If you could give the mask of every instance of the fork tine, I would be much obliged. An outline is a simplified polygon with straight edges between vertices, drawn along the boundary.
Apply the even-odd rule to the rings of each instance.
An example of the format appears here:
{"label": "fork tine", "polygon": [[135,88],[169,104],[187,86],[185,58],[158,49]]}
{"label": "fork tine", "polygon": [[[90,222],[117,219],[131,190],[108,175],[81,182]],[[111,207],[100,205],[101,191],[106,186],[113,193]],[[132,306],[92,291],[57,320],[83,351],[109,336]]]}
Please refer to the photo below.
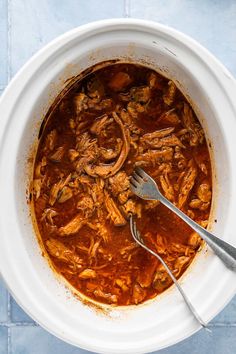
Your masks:
{"label": "fork tine", "polygon": [[133,236],[133,217],[131,213],[130,218],[130,225],[131,233]]}
{"label": "fork tine", "polygon": [[134,221],[132,213],[130,216],[130,225],[131,233],[134,238],[135,240],[136,238],[136,234],[134,228]]}
{"label": "fork tine", "polygon": [[135,172],[137,171],[134,171],[132,175],[132,176],[137,182],[142,183],[143,180],[141,176],[140,175]]}
{"label": "fork tine", "polygon": [[136,194],[137,192],[138,186],[139,188],[139,183],[132,177],[131,176],[130,182],[130,186],[132,191]]}
{"label": "fork tine", "polygon": [[138,175],[143,178],[148,178],[149,180],[150,176],[140,167],[136,167],[136,169],[135,170]]}
{"label": "fork tine", "polygon": [[135,234],[137,237],[137,226],[135,220],[134,222],[134,228]]}

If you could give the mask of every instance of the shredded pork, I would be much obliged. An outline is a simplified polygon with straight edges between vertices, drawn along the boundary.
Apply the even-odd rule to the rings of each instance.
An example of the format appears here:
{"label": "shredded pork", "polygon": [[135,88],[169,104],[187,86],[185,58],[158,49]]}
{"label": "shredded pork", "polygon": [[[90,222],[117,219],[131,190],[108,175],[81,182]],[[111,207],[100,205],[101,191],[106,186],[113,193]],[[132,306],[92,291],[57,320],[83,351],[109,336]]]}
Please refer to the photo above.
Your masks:
{"label": "shredded pork", "polygon": [[164,196],[204,227],[207,226],[212,196],[210,159],[203,130],[192,109],[173,81],[168,80],[150,69],[128,64],[116,64],[90,74],[77,84],[63,97],[58,108],[51,112],[50,118],[43,131],[36,159],[32,191],[36,216],[42,240],[50,258],[55,267],[75,288],[97,301],[115,305],[129,305],[143,302],[168,288],[172,282],[165,269],[158,261],[135,243],[130,234],[128,221],[131,214],[135,216],[140,230],[148,245],[162,256],[177,277],[181,276],[192,260],[202,241],[198,234],[188,229],[184,223],[157,201],[144,201],[135,196],[130,189],[130,177],[135,166],[142,166],[155,180]]}

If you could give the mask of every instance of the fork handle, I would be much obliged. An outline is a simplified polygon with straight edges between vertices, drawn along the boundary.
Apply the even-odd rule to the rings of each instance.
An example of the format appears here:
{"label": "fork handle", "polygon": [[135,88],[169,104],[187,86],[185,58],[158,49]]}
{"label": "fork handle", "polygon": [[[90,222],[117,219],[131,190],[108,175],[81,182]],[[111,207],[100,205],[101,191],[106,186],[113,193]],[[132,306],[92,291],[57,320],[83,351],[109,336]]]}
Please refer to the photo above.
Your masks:
{"label": "fork handle", "polygon": [[236,272],[236,248],[224,241],[215,236],[205,229],[198,224],[189,217],[174,205],[167,199],[163,195],[159,195],[158,201],[159,200],[167,207],[180,217],[183,220],[195,231],[202,237],[211,248],[214,252],[222,261],[226,266],[228,268]]}
{"label": "fork handle", "polygon": [[155,252],[149,248],[143,243],[138,242],[138,241],[135,237],[136,242],[137,242],[145,249],[158,259],[162,264],[166,270],[172,280],[176,286],[178,290],[182,296],[186,304],[193,315],[200,324],[201,326],[207,330],[209,330],[207,327],[207,325],[200,316],[197,312],[189,299],[182,288],[170,269],[163,259]]}

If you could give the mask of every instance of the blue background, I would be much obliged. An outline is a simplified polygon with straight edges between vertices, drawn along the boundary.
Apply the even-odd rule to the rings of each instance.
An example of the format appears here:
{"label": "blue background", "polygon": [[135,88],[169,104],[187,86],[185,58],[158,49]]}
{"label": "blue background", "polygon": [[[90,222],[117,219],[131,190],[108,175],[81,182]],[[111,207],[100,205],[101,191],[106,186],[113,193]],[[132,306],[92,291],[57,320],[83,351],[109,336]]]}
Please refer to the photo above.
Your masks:
{"label": "blue background", "polygon": [[[40,48],[58,35],[72,28],[94,20],[116,17],[133,17],[153,20],[176,28],[190,35],[206,47],[236,76],[236,0],[142,0],[33,0],[0,0],[0,95],[11,78],[24,63]],[[88,352],[66,344],[48,333],[31,320],[14,301],[5,288],[3,282],[0,281],[0,354],[84,354]],[[212,332],[208,333],[202,330],[190,338],[170,348],[157,352],[163,354],[231,354],[236,353],[236,296],[231,302],[210,324]]]}

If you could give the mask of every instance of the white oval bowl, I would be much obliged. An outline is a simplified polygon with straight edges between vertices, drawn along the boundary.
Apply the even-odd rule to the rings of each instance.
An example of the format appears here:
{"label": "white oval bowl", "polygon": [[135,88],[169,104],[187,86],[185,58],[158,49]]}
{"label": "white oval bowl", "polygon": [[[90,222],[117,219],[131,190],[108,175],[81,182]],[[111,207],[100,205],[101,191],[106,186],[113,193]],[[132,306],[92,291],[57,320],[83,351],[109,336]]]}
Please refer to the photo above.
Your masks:
{"label": "white oval bowl", "polygon": [[[71,31],[54,40],[34,56],[17,74],[3,94],[0,103],[1,124],[0,129],[0,179],[1,197],[0,230],[0,271],[12,295],[27,313],[48,331],[67,342],[85,349],[101,353],[142,353],[157,350],[171,345],[189,336],[198,330],[199,326],[190,314],[177,290],[173,287],[155,299],[142,305],[123,308],[104,307],[105,315],[84,304],[73,296],[52,271],[43,257],[34,232],[29,214],[29,207],[26,200],[26,191],[29,182],[27,176],[27,159],[38,134],[40,124],[51,103],[65,85],[65,80],[93,65],[104,60],[117,59],[148,65],[174,80],[187,97],[193,102],[195,110],[206,132],[208,143],[210,142],[213,165],[214,198],[211,216],[212,224],[211,230],[220,237],[236,246],[235,228],[236,202],[235,187],[232,180],[236,178],[236,167],[234,154],[236,150],[236,88],[235,81],[229,73],[208,51],[188,37],[170,28],[148,21],[125,19],[117,19],[91,23]],[[236,274],[226,269],[223,265],[209,249],[204,249],[181,279],[181,284],[199,313],[206,322],[210,321],[230,300],[236,292]]]}

